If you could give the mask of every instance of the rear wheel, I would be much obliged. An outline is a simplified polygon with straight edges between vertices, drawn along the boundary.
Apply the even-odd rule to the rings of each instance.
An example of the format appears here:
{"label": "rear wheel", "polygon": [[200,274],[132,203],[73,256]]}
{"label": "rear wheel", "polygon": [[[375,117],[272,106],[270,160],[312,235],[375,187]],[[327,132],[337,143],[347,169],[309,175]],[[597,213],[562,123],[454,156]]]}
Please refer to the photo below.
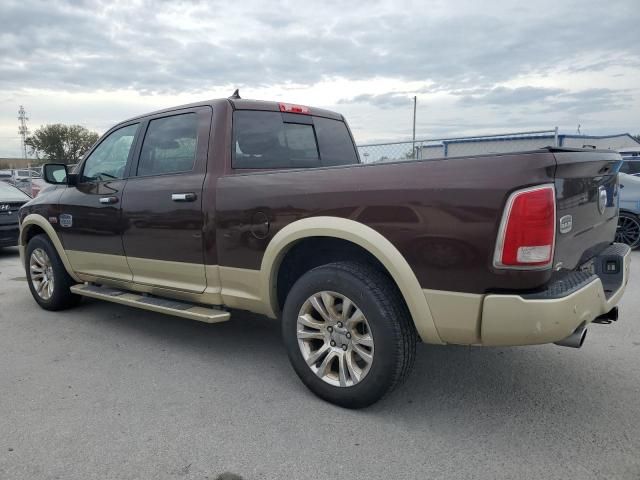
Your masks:
{"label": "rear wheel", "polygon": [[73,307],[80,302],[81,297],[71,293],[70,287],[76,283],[67,272],[57,252],[46,235],[42,234],[35,236],[29,241],[26,252],[25,265],[29,287],[33,297],[40,306],[47,310],[61,310]]}
{"label": "rear wheel", "polygon": [[620,212],[618,222],[615,239],[616,242],[628,244],[632,248],[637,248],[640,244],[640,219],[638,216],[625,212]]}
{"label": "rear wheel", "polygon": [[404,380],[411,370],[415,356],[416,334],[410,315],[397,289],[385,275],[365,264],[350,262],[338,262],[315,268],[302,276],[293,286],[287,297],[283,313],[283,336],[290,360],[297,374],[309,389],[325,400],[347,408],[361,408],[372,404],[391,391]]}

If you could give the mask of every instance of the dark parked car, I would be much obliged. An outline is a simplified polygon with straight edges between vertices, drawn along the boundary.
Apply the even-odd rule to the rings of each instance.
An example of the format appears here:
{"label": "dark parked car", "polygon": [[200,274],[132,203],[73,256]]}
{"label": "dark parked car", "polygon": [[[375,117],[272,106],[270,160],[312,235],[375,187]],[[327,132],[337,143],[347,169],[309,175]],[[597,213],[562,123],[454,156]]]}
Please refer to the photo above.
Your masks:
{"label": "dark parked car", "polygon": [[176,107],[127,120],[108,130],[73,172],[59,164],[45,165],[43,176],[52,186],[21,209],[21,252],[33,298],[44,309],[57,310],[74,306],[84,296],[211,323],[229,320],[233,308],[281,318],[283,341],[294,369],[304,383],[320,397],[346,407],[363,407],[376,401],[404,380],[412,368],[417,337],[426,343],[494,346],[554,343],[575,347],[582,346],[590,322],[612,323],[627,282],[631,256],[629,246],[613,243],[618,217],[617,181],[621,155],[610,151],[548,148],[526,152],[419,161],[362,164],[343,116],[331,111],[290,104],[229,98]]}
{"label": "dark parked car", "polygon": [[[617,242],[624,243],[635,249],[640,246],[640,177],[626,173],[620,173],[619,179],[620,191],[620,208],[616,238]],[[640,168],[640,161],[637,163]]]}
{"label": "dark parked car", "polygon": [[20,208],[32,198],[17,188],[5,182],[0,182],[0,247],[14,246],[18,245],[19,233],[19,217],[18,213]]}

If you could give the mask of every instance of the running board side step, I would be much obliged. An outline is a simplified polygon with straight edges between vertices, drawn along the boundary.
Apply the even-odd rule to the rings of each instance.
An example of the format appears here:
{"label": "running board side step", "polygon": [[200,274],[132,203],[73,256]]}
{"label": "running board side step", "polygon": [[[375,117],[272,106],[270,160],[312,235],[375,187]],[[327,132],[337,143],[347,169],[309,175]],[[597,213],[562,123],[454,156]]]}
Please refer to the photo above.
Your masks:
{"label": "running board side step", "polygon": [[70,287],[72,293],[155,312],[171,315],[207,323],[216,323],[226,321],[230,319],[230,313],[226,311],[216,309],[197,305],[186,302],[148,295],[143,295],[129,291],[89,284],[78,284]]}

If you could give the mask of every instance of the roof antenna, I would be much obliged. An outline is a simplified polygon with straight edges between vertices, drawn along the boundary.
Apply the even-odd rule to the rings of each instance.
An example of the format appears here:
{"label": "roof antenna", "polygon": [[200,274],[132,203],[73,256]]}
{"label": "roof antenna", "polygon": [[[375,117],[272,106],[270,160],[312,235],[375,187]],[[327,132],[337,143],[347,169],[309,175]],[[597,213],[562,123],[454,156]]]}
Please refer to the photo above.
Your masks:
{"label": "roof antenna", "polygon": [[236,89],[230,97],[227,98],[231,99],[241,99],[239,92],[239,89]]}

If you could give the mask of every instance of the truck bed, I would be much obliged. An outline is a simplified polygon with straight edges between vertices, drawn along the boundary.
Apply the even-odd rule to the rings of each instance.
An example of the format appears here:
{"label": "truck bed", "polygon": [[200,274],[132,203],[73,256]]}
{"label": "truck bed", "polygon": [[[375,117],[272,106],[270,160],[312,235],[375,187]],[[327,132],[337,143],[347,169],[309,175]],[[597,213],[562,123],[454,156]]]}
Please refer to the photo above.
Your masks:
{"label": "truck bed", "polygon": [[[494,269],[492,262],[497,232],[507,197],[514,190],[531,185],[554,183],[557,190],[558,218],[571,213],[575,217],[572,233],[564,237],[558,231],[555,264],[559,269],[573,269],[606,247],[613,240],[616,214],[615,194],[617,154],[608,152],[543,149],[537,151],[474,157],[347,166],[305,170],[301,169],[236,174],[221,178],[218,183],[217,202],[219,224],[218,239],[222,263],[258,270],[267,241],[259,241],[246,233],[257,211],[268,216],[271,235],[296,219],[318,216],[337,216],[364,223],[388,238],[409,262],[423,288],[475,293],[509,290],[536,290],[551,280],[553,270],[527,271]],[[596,207],[598,187],[605,186],[611,194],[605,215],[600,216]]]}

